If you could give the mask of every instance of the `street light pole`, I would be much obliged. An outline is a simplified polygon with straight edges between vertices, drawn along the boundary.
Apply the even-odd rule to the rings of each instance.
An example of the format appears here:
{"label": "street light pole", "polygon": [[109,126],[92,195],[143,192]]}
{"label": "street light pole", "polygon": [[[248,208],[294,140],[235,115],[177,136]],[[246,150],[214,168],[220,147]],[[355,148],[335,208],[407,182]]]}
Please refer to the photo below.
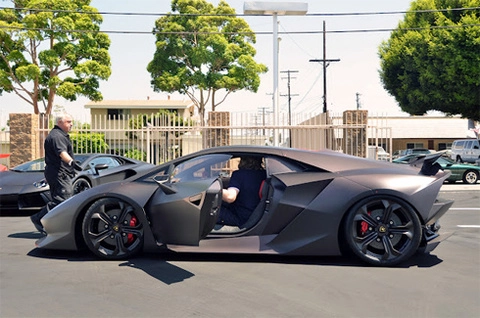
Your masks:
{"label": "street light pole", "polygon": [[249,1],[244,3],[244,14],[259,15],[272,15],[273,19],[273,95],[273,124],[274,128],[273,133],[273,145],[278,147],[278,136],[275,127],[277,126],[279,117],[278,108],[279,93],[278,84],[279,72],[278,57],[279,53],[278,36],[278,15],[305,15],[308,10],[308,3],[292,2],[271,2]]}
{"label": "street light pole", "polygon": [[[278,13],[274,11],[273,16],[273,68],[274,72],[273,77],[273,89],[274,87],[273,96],[273,104],[272,108],[273,112],[273,125],[274,129],[279,123],[279,114],[278,110],[279,92],[279,58],[278,23]],[[278,131],[275,129],[273,131],[273,146],[279,146],[278,137]]]}

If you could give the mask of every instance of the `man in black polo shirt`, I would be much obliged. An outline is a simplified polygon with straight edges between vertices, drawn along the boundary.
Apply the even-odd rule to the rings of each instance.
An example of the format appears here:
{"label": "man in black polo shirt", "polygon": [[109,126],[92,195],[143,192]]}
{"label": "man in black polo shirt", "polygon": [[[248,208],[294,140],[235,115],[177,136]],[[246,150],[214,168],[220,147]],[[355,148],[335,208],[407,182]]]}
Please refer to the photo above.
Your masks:
{"label": "man in black polo shirt", "polygon": [[73,149],[68,132],[70,132],[73,125],[71,116],[67,114],[63,114],[56,117],[56,124],[47,137],[44,142],[45,156],[45,178],[50,187],[51,201],[37,213],[31,216],[31,220],[39,232],[44,232],[42,223],[40,221],[45,214],[51,209],[60,203],[72,196],[73,190],[71,180],[75,173],[74,169],[81,171],[81,167],[74,161]]}

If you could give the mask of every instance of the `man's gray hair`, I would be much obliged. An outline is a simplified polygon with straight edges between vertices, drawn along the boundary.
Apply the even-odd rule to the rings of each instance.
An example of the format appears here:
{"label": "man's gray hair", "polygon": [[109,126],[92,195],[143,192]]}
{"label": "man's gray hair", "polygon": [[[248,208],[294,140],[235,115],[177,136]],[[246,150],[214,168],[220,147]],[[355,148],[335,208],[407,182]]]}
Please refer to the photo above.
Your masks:
{"label": "man's gray hair", "polygon": [[57,114],[55,118],[55,123],[57,124],[62,121],[62,123],[64,119],[68,117],[69,118],[73,119],[73,118],[70,114],[66,113],[59,113],[61,114]]}

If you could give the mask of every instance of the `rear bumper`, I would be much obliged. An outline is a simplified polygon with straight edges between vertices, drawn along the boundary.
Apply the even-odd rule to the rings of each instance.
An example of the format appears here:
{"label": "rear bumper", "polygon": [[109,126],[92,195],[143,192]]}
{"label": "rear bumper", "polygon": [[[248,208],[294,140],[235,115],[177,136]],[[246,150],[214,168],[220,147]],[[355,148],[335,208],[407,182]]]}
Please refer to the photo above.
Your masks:
{"label": "rear bumper", "polygon": [[419,252],[422,253],[429,253],[435,249],[440,243],[448,238],[455,233],[453,232],[448,232],[440,234],[437,235],[432,239],[426,242],[426,245],[420,247]]}

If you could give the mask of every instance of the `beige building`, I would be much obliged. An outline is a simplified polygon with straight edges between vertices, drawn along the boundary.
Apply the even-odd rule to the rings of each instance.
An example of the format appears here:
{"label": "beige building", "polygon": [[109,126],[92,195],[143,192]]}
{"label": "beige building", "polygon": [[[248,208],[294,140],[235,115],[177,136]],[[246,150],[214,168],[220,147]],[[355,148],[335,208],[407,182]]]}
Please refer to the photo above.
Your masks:
{"label": "beige building", "polygon": [[468,128],[468,119],[458,117],[430,116],[410,116],[406,117],[385,117],[385,126],[390,127],[391,131],[393,151],[411,148],[426,148],[438,151],[450,148],[453,141],[457,139],[462,139],[472,137],[472,133]]}
{"label": "beige building", "polygon": [[169,99],[165,100],[155,100],[147,99],[145,100],[105,100],[97,102],[86,103],[85,108],[90,109],[90,112],[92,120],[92,125],[94,117],[105,117],[117,120],[126,117],[133,116],[133,117],[144,114],[150,115],[157,113],[160,109],[174,111],[183,118],[187,118],[191,117],[194,111],[194,105],[192,101],[188,100],[173,100]]}

